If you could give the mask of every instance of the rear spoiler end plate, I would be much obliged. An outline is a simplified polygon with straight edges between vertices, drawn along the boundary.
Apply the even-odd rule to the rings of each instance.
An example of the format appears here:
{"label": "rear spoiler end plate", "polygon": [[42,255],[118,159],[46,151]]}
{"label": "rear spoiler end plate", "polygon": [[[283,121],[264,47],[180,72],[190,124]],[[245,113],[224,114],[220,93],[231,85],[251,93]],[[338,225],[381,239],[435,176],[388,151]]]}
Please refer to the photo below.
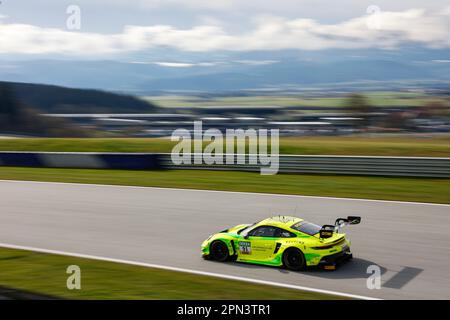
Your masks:
{"label": "rear spoiler end plate", "polygon": [[340,218],[336,219],[335,224],[336,225],[323,225],[319,232],[319,236],[322,240],[323,239],[331,238],[335,232],[340,232],[340,230],[343,226],[350,225],[355,225],[360,223],[361,221],[361,217],[357,216],[349,216],[346,218]]}

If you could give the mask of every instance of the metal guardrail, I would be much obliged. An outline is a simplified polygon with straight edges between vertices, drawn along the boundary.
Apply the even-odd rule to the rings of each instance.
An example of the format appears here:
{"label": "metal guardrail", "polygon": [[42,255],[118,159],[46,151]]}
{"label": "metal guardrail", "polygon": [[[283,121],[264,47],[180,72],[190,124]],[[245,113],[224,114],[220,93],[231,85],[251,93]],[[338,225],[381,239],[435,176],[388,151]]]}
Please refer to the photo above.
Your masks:
{"label": "metal guardrail", "polygon": [[[324,174],[343,175],[388,176],[419,177],[450,178],[450,158],[414,157],[386,157],[364,156],[344,156],[326,155],[322,156],[310,155],[279,155],[279,173],[286,173]],[[261,172],[261,165],[249,164],[249,155],[244,155],[245,164],[237,164],[238,154],[234,156],[234,164],[187,164],[176,165],[172,162],[170,154],[130,153],[96,153],[44,152],[0,152],[0,166],[15,166],[61,168],[94,168],[117,169],[134,169],[149,170],[162,169],[223,170]],[[191,163],[193,163],[194,154],[190,154]]]}
{"label": "metal guardrail", "polygon": [[[286,173],[325,174],[348,175],[394,176],[421,177],[450,178],[450,158],[414,157],[387,157],[365,156],[343,156],[327,155],[323,156],[307,155],[279,155],[279,173]],[[170,154],[161,154],[161,163],[162,167],[172,169],[195,169],[218,170],[251,171],[260,171],[261,165],[249,165],[249,155],[245,155],[245,164],[237,164],[237,156],[234,157],[234,164],[216,164],[212,165],[200,164],[188,164],[176,165],[172,163]]]}

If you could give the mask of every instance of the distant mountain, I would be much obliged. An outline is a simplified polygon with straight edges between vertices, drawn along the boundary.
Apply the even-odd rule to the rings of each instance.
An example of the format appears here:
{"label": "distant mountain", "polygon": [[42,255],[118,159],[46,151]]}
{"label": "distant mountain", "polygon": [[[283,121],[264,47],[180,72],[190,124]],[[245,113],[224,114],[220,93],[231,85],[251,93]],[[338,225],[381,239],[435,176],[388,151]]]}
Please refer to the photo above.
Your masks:
{"label": "distant mountain", "polygon": [[145,94],[157,91],[183,90],[220,91],[291,86],[303,86],[336,83],[371,81],[421,81],[450,82],[450,49],[429,49],[418,47],[411,47],[398,50],[378,50],[374,49],[305,51],[292,50],[276,51],[242,52],[189,53],[169,51],[141,52],[122,57],[118,57],[116,61],[78,61],[49,59],[45,60],[28,60],[20,59],[4,61],[0,60],[0,80],[53,84],[81,88],[93,88],[111,91]]}
{"label": "distant mountain", "polygon": [[245,66],[223,72],[207,74],[196,74],[147,80],[137,87],[140,92],[147,89],[162,90],[235,90],[271,87],[312,85],[317,84],[363,81],[382,81],[420,79],[429,79],[444,78],[446,74],[438,75],[443,70],[435,70],[422,66],[413,67],[407,64],[389,61],[342,61],[338,63],[323,63],[287,61],[258,66]]}
{"label": "distant mountain", "polygon": [[20,103],[33,107],[42,113],[151,113],[156,112],[157,107],[147,102],[132,96],[112,93],[98,90],[76,89],[50,85],[22,83],[4,82],[0,82],[0,86],[8,86]]}

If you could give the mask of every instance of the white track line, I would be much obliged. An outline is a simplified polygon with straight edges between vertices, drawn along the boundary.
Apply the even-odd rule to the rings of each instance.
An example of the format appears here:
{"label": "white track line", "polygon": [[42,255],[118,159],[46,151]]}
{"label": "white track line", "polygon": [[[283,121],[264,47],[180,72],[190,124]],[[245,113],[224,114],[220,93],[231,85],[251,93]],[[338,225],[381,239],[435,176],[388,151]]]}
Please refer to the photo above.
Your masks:
{"label": "white track line", "polygon": [[250,195],[263,196],[291,197],[298,198],[326,199],[324,200],[342,200],[366,202],[394,203],[399,204],[421,205],[440,206],[450,206],[450,204],[431,203],[403,201],[387,200],[366,199],[360,198],[346,198],[319,196],[313,196],[297,195],[285,194],[249,192],[218,190],[213,190],[181,188],[162,187],[140,186],[117,185],[81,183],[62,182],[42,181],[20,180],[4,180],[0,179],[0,182],[19,183],[51,184],[75,185],[92,186],[102,187],[123,188],[148,189],[152,189],[174,191],[185,191],[198,192],[219,193],[242,194]]}
{"label": "white track line", "polygon": [[236,276],[214,273],[182,268],[132,261],[84,254],[38,248],[26,246],[9,244],[5,243],[0,243],[0,247],[22,250],[32,251],[50,254],[97,260],[118,263],[126,264],[144,267],[153,268],[199,275],[231,280],[240,281],[257,284],[273,286],[318,293],[362,300],[381,300],[381,299],[370,297],[345,293],[327,290],[313,288],[293,285],[262,280],[248,278]]}

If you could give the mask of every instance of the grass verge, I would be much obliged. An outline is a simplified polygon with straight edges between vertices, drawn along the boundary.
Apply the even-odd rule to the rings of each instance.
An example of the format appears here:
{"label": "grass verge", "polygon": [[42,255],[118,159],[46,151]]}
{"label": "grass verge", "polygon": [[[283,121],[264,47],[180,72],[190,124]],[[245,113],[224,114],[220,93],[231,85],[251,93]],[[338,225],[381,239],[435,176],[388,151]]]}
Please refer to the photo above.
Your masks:
{"label": "grass verge", "polygon": [[[347,98],[345,95],[341,95],[322,97],[308,97],[301,94],[288,96],[272,95],[253,96],[237,97],[212,97],[207,99],[198,97],[186,96],[144,96],[143,99],[164,107],[183,107],[200,108],[206,106],[223,106],[230,105],[253,106],[265,107],[263,106],[303,107],[304,109],[315,106],[324,107],[340,107],[344,112]],[[427,103],[439,99],[438,97],[424,94],[409,92],[399,92],[381,91],[373,92],[370,91],[362,93],[368,98],[369,103],[375,107],[391,106],[404,107],[416,107],[423,106]],[[440,100],[446,105],[450,104],[443,96]]]}
{"label": "grass verge", "polygon": [[[278,287],[273,291],[273,287],[211,277],[124,264],[88,259],[4,248],[0,248],[0,261],[1,265],[0,280],[0,286],[26,291],[58,298],[79,299],[259,299],[339,299],[339,297]],[[81,290],[68,290],[66,284],[68,275],[66,271],[69,265],[78,265],[81,270]]]}
{"label": "grass verge", "polygon": [[[394,137],[375,138],[363,137],[293,137],[280,139],[280,154],[348,155],[400,156],[450,157],[450,135],[445,135],[438,137],[410,137],[406,138]],[[73,139],[69,138],[25,138],[21,139],[0,139],[0,151],[41,151],[64,152],[170,152],[176,143],[167,139],[145,138],[110,138],[106,139],[96,138]]]}
{"label": "grass verge", "polygon": [[281,174],[270,176],[263,176],[257,173],[226,171],[186,170],[152,171],[81,169],[63,169],[8,167],[0,167],[0,179],[7,180],[18,180],[64,182],[159,187],[185,188],[215,190],[270,193],[321,196],[358,198],[384,200],[412,201],[450,204],[450,179],[406,178],[346,176],[302,175]]}

